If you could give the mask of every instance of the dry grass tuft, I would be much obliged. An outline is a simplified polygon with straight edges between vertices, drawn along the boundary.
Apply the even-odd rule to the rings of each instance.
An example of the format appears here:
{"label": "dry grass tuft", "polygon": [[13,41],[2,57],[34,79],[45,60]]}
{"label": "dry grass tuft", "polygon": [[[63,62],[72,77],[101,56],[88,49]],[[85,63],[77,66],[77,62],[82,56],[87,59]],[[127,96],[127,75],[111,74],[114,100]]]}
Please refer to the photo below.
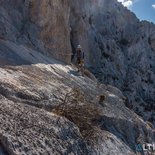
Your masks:
{"label": "dry grass tuft", "polygon": [[83,93],[83,92],[79,91],[81,90],[76,88],[74,89],[68,93],[66,95],[61,105],[53,110],[52,112],[56,113],[58,115],[65,117],[69,120],[74,123],[79,127],[81,134],[85,140],[91,144],[95,143],[95,139],[96,141],[98,136],[97,130],[97,128],[93,123],[93,121],[100,116],[101,112],[100,108],[97,105],[97,104],[89,102],[85,97]]}

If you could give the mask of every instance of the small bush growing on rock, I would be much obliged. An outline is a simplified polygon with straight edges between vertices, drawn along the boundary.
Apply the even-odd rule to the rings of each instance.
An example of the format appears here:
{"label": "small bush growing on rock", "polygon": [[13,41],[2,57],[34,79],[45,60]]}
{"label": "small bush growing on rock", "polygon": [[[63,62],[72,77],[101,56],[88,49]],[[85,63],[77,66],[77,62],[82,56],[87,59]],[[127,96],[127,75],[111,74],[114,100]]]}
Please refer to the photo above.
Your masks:
{"label": "small bush growing on rock", "polygon": [[95,141],[98,136],[97,131],[96,133],[96,128],[93,124],[93,120],[99,117],[101,113],[100,109],[99,108],[96,104],[91,103],[87,100],[85,99],[84,95],[83,91],[82,93],[79,89],[74,89],[67,93],[63,100],[61,105],[54,109],[52,112],[56,113],[58,115],[65,117],[69,120],[77,125],[84,139],[91,144],[95,143]]}

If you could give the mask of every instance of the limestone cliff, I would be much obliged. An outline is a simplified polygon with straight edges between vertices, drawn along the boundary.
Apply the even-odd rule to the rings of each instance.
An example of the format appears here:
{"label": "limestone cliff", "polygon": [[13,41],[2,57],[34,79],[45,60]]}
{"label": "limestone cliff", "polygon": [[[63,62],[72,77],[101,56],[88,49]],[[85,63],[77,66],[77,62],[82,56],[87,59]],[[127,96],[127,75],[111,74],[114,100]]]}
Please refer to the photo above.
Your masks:
{"label": "limestone cliff", "polygon": [[[146,22],[140,22],[133,13],[132,13],[115,0],[68,0],[64,1],[60,0],[56,1],[52,0],[12,0],[0,0],[0,39],[9,40],[16,43],[38,51],[54,58],[70,63],[72,53],[74,54],[77,44],[81,44],[86,54],[86,65],[96,76],[101,82],[113,85],[121,89],[127,98],[126,105],[134,110],[134,111],[145,119],[154,123],[154,117],[153,115],[155,107],[154,93],[155,91],[155,65],[154,61],[155,57],[155,28],[154,24]],[[8,49],[4,52],[3,45],[0,45],[0,49],[4,53],[0,55],[1,64],[10,63],[28,64],[28,61],[20,61],[19,56],[11,55]],[[5,58],[10,59],[9,63]]]}
{"label": "limestone cliff", "polygon": [[[155,62],[154,64],[155,56],[155,25],[151,23],[144,21],[140,22],[135,15],[125,8],[120,4],[114,0],[107,0],[101,1],[87,1],[74,4],[74,1],[72,5],[78,7],[72,11],[72,15],[70,19],[72,31],[71,32],[71,41],[74,48],[75,48],[77,43],[80,42],[86,52],[87,58],[87,65],[100,81],[104,83],[110,84],[117,87],[122,90],[124,94],[127,98],[126,105],[137,113],[145,119],[155,123],[155,115],[154,117],[155,109]],[[79,4],[83,4],[82,6]]]}
{"label": "limestone cliff", "polygon": [[[124,96],[118,89],[108,85],[104,85],[93,81],[87,77],[77,76],[74,67],[68,66],[59,62],[54,60],[50,60],[50,65],[43,64],[19,66],[6,66],[0,68],[0,141],[5,151],[11,155],[18,155],[23,154],[27,155],[36,154],[48,154],[52,155],[61,154],[66,155],[70,154],[81,155],[106,155],[110,154],[117,155],[123,155],[125,154],[132,155],[136,153],[136,144],[153,143],[155,140],[155,134],[152,126],[144,121],[137,115],[126,107],[124,103]],[[100,95],[104,96],[104,100],[99,102]]]}
{"label": "limestone cliff", "polygon": [[4,39],[8,39],[14,42],[26,45],[26,46],[34,48],[47,55],[54,56],[54,57],[68,62],[70,61],[68,58],[71,53],[70,38],[69,15],[70,9],[68,0],[64,2],[60,0],[57,1],[53,0],[16,0],[10,1],[12,0],[0,0],[0,38]]}
{"label": "limestone cliff", "polygon": [[[29,155],[34,154],[67,155],[71,154],[82,155],[106,155],[110,154],[119,155],[129,155],[136,154],[136,145],[146,143],[155,143],[155,133],[154,129],[155,121],[155,60],[155,25],[145,21],[140,22],[133,13],[132,13],[115,0],[18,0],[0,0],[0,154],[18,155],[22,154]],[[69,65],[71,61],[71,55],[74,55],[77,44],[81,44],[86,56],[86,67],[93,72],[99,81],[89,78],[93,76],[88,72],[87,76],[80,76],[73,65]]]}

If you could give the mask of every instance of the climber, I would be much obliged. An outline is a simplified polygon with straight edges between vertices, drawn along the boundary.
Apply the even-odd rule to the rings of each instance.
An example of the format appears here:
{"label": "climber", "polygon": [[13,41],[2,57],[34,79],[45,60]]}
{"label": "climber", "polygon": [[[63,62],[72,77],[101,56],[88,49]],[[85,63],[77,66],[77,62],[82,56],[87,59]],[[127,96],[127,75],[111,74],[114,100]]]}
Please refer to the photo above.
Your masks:
{"label": "climber", "polygon": [[83,53],[81,45],[78,45],[76,49],[76,63],[78,70],[78,72],[81,72],[83,76],[84,74],[84,51]]}

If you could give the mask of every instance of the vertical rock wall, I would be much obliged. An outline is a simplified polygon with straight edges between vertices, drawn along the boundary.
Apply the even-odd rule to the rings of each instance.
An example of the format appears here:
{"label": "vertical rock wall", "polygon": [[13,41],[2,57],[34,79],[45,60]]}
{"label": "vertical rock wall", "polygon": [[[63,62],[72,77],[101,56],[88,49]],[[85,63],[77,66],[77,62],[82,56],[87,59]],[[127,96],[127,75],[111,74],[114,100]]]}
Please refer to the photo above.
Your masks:
{"label": "vertical rock wall", "polygon": [[70,42],[70,36],[69,15],[70,9],[69,4],[69,0],[64,1],[60,0],[56,1],[52,0],[26,0],[28,1],[21,0],[17,0],[13,1],[9,0],[4,0],[6,1],[1,0],[0,13],[0,39],[7,39],[21,44],[25,44],[26,46],[34,48],[47,55],[52,56],[56,58],[66,62],[70,62],[71,49]]}

